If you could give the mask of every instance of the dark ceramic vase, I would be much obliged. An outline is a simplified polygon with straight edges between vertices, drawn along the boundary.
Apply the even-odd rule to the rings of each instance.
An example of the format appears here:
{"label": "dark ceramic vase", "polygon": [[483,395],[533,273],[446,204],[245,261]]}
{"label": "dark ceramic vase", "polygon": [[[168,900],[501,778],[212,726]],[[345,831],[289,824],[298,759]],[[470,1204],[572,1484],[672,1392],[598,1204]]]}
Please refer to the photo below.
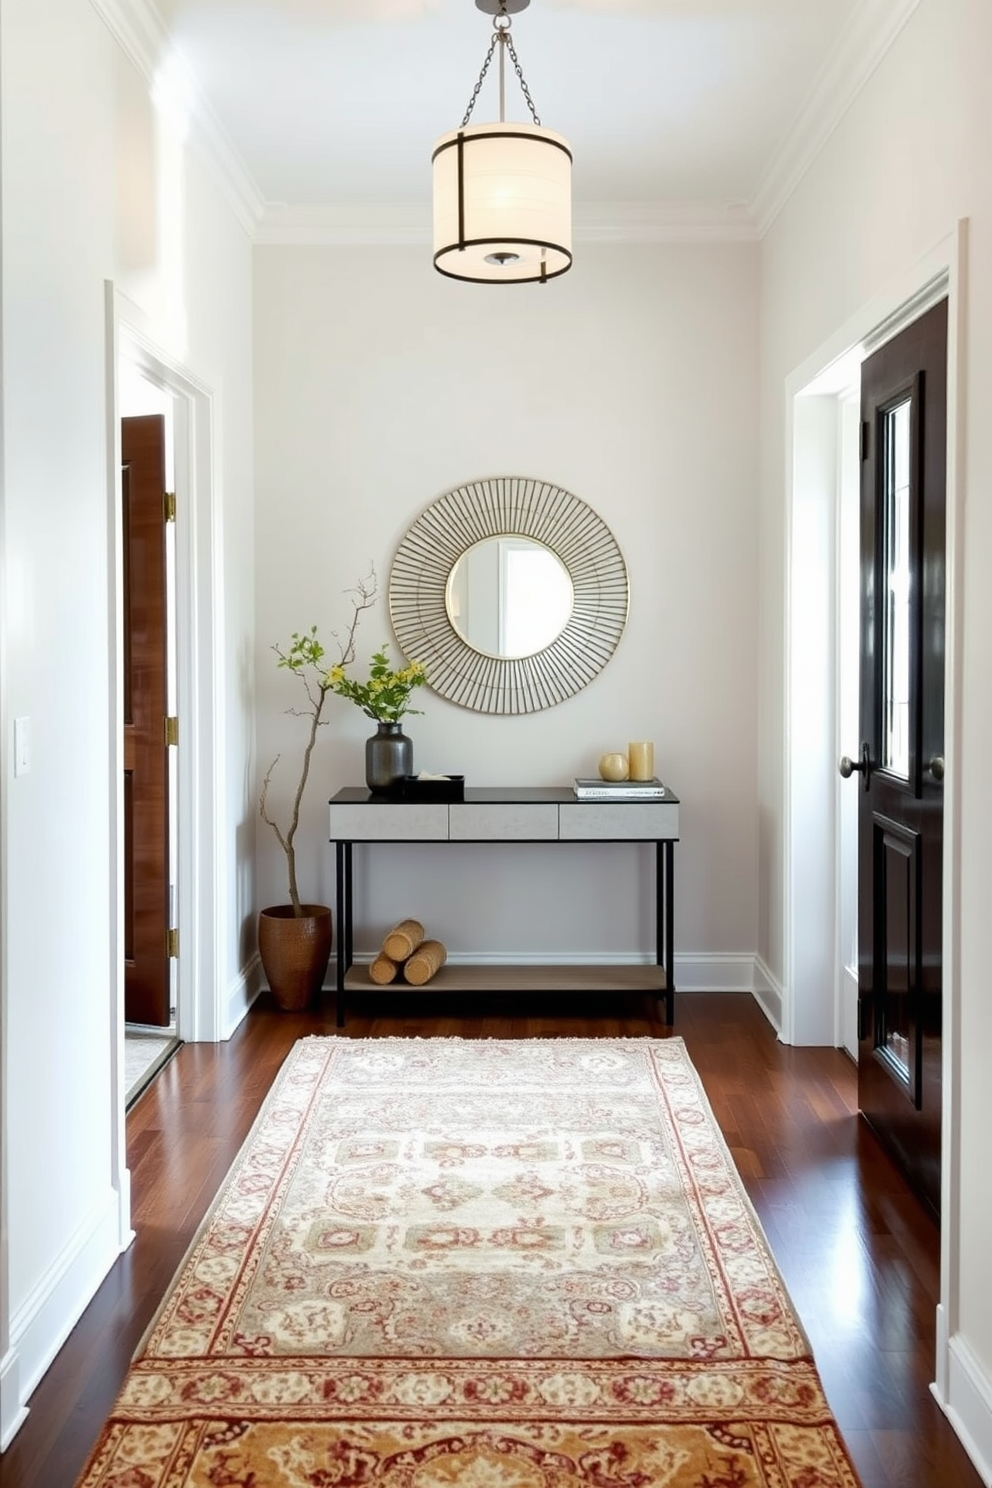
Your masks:
{"label": "dark ceramic vase", "polygon": [[376,734],[366,741],[366,781],[368,789],[373,793],[384,794],[392,793],[398,790],[404,777],[413,773],[413,744],[411,739],[403,733],[401,724],[379,721]]}

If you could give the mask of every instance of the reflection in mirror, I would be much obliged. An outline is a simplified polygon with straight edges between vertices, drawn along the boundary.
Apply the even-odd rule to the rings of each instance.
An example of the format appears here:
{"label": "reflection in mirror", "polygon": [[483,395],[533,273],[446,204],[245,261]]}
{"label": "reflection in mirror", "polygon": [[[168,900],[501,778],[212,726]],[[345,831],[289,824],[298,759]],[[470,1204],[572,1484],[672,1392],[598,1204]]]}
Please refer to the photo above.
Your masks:
{"label": "reflection in mirror", "polygon": [[539,541],[516,535],[505,535],[486,539],[470,547],[453,565],[446,586],[445,605],[451,623],[463,640],[480,653],[505,659],[524,658],[538,653],[558,638],[571,617],[574,596],[571,578],[556,554]]}

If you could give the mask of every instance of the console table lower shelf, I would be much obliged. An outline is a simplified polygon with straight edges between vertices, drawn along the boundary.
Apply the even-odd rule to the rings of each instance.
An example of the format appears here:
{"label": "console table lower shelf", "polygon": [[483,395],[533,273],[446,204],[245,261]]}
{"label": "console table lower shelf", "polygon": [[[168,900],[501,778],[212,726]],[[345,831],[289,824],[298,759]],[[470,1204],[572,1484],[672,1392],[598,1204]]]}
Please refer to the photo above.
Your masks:
{"label": "console table lower shelf", "polygon": [[465,963],[453,965],[445,964],[424,986],[415,986],[399,980],[382,985],[372,982],[367,964],[354,964],[346,970],[344,980],[345,990],[366,990],[378,993],[403,992],[478,992],[561,991],[578,993],[608,991],[660,994],[666,991],[666,975],[664,965],[630,965],[610,966],[568,963],[495,965]]}

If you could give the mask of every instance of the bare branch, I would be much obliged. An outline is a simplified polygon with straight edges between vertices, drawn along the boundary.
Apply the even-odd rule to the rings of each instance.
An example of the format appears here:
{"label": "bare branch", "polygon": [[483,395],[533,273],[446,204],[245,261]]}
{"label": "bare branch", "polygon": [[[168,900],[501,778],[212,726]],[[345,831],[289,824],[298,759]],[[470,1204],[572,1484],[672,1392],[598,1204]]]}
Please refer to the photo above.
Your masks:
{"label": "bare branch", "polygon": [[[262,820],[271,827],[286,857],[290,898],[296,915],[303,913],[297,884],[295,838],[299,826],[302,800],[308,780],[318,729],[328,722],[322,716],[330,686],[327,679],[326,658],[317,636],[316,626],[309,633],[293,634],[291,649],[285,650],[277,644],[272,646],[281,666],[285,666],[303,685],[309,707],[286,709],[292,716],[309,719],[309,734],[304,750],[300,774],[293,798],[289,824],[285,832],[268,812],[267,799],[272,776],[280,757],[276,756],[265,775],[260,793],[259,810]],[[370,564],[369,573],[347,592],[351,596],[352,617],[344,644],[335,632],[331,632],[339,646],[341,666],[354,661],[356,635],[361,615],[376,602],[378,589],[375,568]]]}
{"label": "bare branch", "polygon": [[274,831],[280,844],[285,852],[289,853],[291,848],[276,821],[269,816],[266,809],[267,797],[273,771],[281,756],[277,755],[270,766],[264,778],[259,805],[260,816]]}
{"label": "bare branch", "polygon": [[346,640],[342,645],[337,632],[332,632],[339,645],[340,651],[339,664],[346,667],[355,660],[355,638],[362,613],[373,606],[377,599],[377,577],[374,565],[370,565],[369,573],[363,578],[348,592],[352,597],[353,614]]}

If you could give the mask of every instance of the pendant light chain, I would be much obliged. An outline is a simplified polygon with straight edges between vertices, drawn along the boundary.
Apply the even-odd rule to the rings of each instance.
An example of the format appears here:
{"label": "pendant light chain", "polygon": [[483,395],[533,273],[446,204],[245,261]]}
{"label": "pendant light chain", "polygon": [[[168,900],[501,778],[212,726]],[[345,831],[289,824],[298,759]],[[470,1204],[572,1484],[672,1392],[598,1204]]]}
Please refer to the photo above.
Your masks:
{"label": "pendant light chain", "polygon": [[[468,124],[498,43],[508,49],[522,92],[535,125],[541,128],[541,121],[537,113],[509,32],[511,22],[505,12],[499,12],[494,22],[494,32],[478,79],[475,85],[460,127],[465,128]],[[503,110],[501,86],[501,99],[500,118],[502,123]]]}
{"label": "pendant light chain", "polygon": [[508,32],[504,32],[500,38],[504,40],[514,64],[515,72],[535,126],[541,127],[541,121],[537,113],[516,52]]}
{"label": "pendant light chain", "polygon": [[491,62],[496,46],[500,40],[498,31],[494,33],[479,76],[474,88],[460,127],[466,127],[469,121]]}

